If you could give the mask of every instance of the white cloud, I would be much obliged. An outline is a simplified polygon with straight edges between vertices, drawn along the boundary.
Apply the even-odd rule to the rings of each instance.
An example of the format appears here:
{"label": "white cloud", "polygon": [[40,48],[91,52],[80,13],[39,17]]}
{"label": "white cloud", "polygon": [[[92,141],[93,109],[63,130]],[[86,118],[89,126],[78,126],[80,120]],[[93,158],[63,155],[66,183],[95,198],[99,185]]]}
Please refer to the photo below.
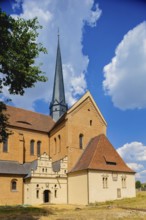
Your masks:
{"label": "white cloud", "polygon": [[121,147],[117,149],[118,153],[128,162],[141,161],[146,161],[146,146],[145,146],[140,142],[130,142],[132,143],[127,143],[125,144]]}
{"label": "white cloud", "polygon": [[146,183],[146,169],[140,172],[136,173],[136,179],[141,181],[142,183]]}
{"label": "white cloud", "polygon": [[145,176],[146,170],[146,146],[144,145],[140,142],[130,142],[132,143],[127,143],[125,144],[121,147],[117,149],[117,151],[127,164],[130,168],[137,172],[136,175],[136,179],[138,179],[142,181],[142,182],[146,182],[146,174]]}
{"label": "white cloud", "polygon": [[146,61],[146,22],[143,22],[130,31],[125,35],[123,39],[117,47],[115,53],[115,55],[109,64],[104,67],[104,76],[105,78],[103,82],[103,87],[105,91],[112,99],[114,105],[119,108],[122,109],[146,108]]}
{"label": "white cloud", "polygon": [[88,25],[92,27],[95,27],[96,25],[96,21],[98,20],[102,13],[103,12],[99,9],[98,4],[96,4],[95,9],[93,12],[91,9],[90,13],[89,18],[87,21]]}
{"label": "white cloud", "polygon": [[[60,45],[61,49],[65,86],[67,103],[71,106],[76,100],[78,96],[83,94],[86,90],[87,86],[85,77],[89,61],[89,58],[83,54],[82,49],[83,30],[85,23],[92,27],[96,25],[96,22],[99,18],[101,14],[101,10],[99,10],[98,5],[95,6],[95,10],[91,10],[94,4],[94,0],[73,0],[75,1],[69,0],[68,1],[64,0],[60,1],[56,0],[45,0],[41,1],[35,0],[23,0],[22,6],[23,12],[20,16],[27,19],[37,16],[40,23],[44,28],[38,32],[40,32],[38,42],[42,42],[48,51],[48,55],[41,55],[37,62],[43,62],[42,70],[46,73],[49,79],[47,83],[37,83],[35,87],[31,89],[27,89],[25,94],[23,97],[17,96],[11,96],[12,99],[15,105],[25,108],[30,109],[34,108],[36,99],[42,99],[46,102],[51,101],[52,94],[52,90],[55,68],[56,57],[57,43],[57,31],[59,26],[60,32]],[[8,92],[4,91],[4,95],[8,95]]]}
{"label": "white cloud", "polygon": [[145,167],[141,164],[135,163],[127,163],[128,166],[135,171],[138,171],[144,168]]}
{"label": "white cloud", "polygon": [[20,8],[22,3],[22,0],[14,0],[16,1],[12,4],[12,8],[15,12],[15,10]]}

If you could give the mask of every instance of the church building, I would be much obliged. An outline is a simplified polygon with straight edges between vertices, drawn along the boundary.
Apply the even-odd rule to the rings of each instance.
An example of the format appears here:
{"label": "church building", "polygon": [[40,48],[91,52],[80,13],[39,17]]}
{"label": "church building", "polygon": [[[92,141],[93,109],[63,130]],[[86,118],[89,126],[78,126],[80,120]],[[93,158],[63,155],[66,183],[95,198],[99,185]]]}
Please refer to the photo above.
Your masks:
{"label": "church building", "polygon": [[58,38],[56,64],[52,100],[50,104],[50,116],[41,114],[27,110],[14,107],[8,105],[6,112],[9,116],[9,129],[13,132],[4,143],[0,143],[0,205],[32,204],[31,205],[46,203],[63,204],[81,204],[86,205],[97,202],[119,199],[129,197],[135,197],[135,172],[129,168],[114,148],[106,136],[107,123],[91,95],[89,91],[84,94],[72,107],[68,108],[65,98],[65,94],[60,47]]}

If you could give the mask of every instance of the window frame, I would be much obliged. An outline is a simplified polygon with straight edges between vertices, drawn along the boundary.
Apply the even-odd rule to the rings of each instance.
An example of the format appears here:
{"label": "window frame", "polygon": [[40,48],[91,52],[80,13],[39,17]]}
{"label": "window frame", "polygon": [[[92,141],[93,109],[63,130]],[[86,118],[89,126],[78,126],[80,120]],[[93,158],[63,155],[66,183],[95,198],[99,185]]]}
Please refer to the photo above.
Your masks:
{"label": "window frame", "polygon": [[39,141],[41,140],[37,141],[37,156],[40,156],[41,154],[41,141]]}
{"label": "window frame", "polygon": [[107,189],[108,187],[108,176],[104,176],[102,177],[103,189]]}
{"label": "window frame", "polygon": [[12,179],[11,182],[11,190],[12,192],[16,192],[17,190],[17,179]]}
{"label": "window frame", "polygon": [[83,149],[83,140],[84,136],[81,132],[81,134],[79,134],[79,148],[82,149]]}
{"label": "window frame", "polygon": [[126,188],[126,176],[124,174],[121,178],[122,186],[122,188]]}
{"label": "window frame", "polygon": [[6,138],[6,139],[3,143],[3,153],[8,153],[8,138]]}
{"label": "window frame", "polygon": [[34,156],[34,149],[35,141],[32,139],[30,142],[30,155],[33,156]]}
{"label": "window frame", "polygon": [[61,151],[61,137],[62,136],[58,135],[58,143],[59,141],[58,146],[58,153],[62,152]]}
{"label": "window frame", "polygon": [[54,141],[54,154],[57,154],[57,140],[55,136]]}

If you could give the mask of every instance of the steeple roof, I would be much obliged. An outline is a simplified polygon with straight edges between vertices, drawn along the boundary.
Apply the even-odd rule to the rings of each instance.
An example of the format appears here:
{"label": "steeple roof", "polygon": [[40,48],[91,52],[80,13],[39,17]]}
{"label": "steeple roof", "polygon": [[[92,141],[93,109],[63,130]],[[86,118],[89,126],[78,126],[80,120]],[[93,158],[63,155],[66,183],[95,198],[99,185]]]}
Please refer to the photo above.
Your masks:
{"label": "steeple roof", "polygon": [[53,102],[58,101],[60,103],[62,101],[66,102],[65,101],[64,83],[63,78],[62,63],[60,48],[59,37],[58,35],[58,39],[57,54],[56,60],[55,75],[54,82],[53,95],[52,100]]}
{"label": "steeple roof", "polygon": [[57,52],[56,63],[55,72],[54,83],[53,92],[52,101],[50,105],[50,113],[54,120],[57,121],[60,117],[61,116],[67,111],[67,105],[65,99],[64,82],[63,78],[62,63],[60,48],[59,35],[58,36],[58,41]]}

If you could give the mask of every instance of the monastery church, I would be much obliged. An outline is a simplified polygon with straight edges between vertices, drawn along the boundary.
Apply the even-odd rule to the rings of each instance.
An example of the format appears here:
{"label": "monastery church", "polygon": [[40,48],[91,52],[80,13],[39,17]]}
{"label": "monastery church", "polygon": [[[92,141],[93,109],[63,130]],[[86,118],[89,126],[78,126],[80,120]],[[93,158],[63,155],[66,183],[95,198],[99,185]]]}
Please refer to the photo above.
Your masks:
{"label": "monastery church", "polygon": [[50,104],[50,116],[10,106],[7,106],[6,114],[9,114],[9,129],[13,132],[5,142],[0,144],[0,205],[31,204],[53,203],[76,204],[80,204],[87,205],[91,203],[110,200],[118,199],[135,196],[135,172],[129,168],[106,137],[106,132],[107,124],[104,118],[92,97],[90,92],[86,92],[69,110],[65,98],[63,75],[59,39],[58,43],[56,61],[56,65],[52,100]]}

